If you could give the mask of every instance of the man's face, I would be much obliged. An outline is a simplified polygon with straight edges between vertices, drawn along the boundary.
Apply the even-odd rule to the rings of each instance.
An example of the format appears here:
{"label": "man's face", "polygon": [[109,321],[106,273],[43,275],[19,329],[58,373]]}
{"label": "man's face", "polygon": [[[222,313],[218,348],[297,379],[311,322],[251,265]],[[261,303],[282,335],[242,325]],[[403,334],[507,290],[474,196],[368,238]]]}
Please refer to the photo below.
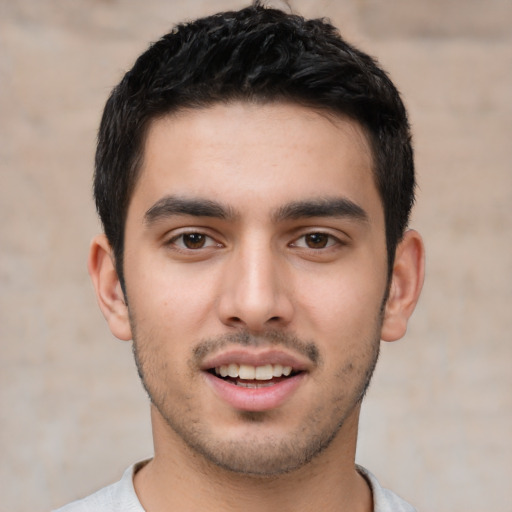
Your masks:
{"label": "man's face", "polygon": [[383,208],[373,180],[371,151],[360,127],[350,120],[329,118],[310,109],[290,104],[251,105],[238,103],[185,112],[153,122],[147,138],[143,168],[131,200],[126,223],[124,268],[131,328],[139,370],[154,406],[153,420],[175,446],[185,446],[228,469],[254,474],[274,474],[298,468],[342,436],[355,436],[360,400],[368,383],[377,358],[382,318],[381,311],[387,285],[387,270]]}

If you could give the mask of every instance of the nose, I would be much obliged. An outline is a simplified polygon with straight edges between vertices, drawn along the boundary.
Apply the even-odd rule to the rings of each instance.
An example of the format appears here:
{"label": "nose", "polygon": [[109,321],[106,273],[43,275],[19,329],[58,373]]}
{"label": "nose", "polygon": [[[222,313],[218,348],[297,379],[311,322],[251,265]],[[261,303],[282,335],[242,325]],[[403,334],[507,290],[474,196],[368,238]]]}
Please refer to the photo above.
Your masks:
{"label": "nose", "polygon": [[251,332],[260,332],[270,328],[284,327],[290,323],[293,317],[293,303],[291,299],[292,284],[287,273],[285,263],[280,255],[275,253],[268,243],[254,241],[233,253],[226,264],[222,279],[221,294],[218,304],[218,312],[221,322],[231,327],[244,328]]}

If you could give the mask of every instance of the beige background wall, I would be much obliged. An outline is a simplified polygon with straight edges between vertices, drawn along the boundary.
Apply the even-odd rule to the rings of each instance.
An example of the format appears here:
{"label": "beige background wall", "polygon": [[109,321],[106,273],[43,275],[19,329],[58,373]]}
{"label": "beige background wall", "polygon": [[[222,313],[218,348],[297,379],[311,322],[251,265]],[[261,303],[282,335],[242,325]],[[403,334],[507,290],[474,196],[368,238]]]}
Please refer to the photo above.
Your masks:
{"label": "beige background wall", "polygon": [[[379,58],[396,81],[409,106],[415,133],[420,189],[413,225],[423,233],[429,255],[425,291],[405,341],[384,345],[381,361],[363,412],[358,460],[376,473],[383,482],[427,512],[512,512],[512,505],[512,231],[512,3],[507,0],[315,0],[295,0],[296,9],[306,15],[329,15],[345,36]],[[246,4],[238,0],[76,0],[0,0],[0,512],[42,512],[117,479],[128,464],[152,453],[148,406],[135,372],[129,345],[113,340],[99,314],[85,267],[88,242],[98,229],[90,192],[95,133],[106,94],[143,49],[180,19]]]}

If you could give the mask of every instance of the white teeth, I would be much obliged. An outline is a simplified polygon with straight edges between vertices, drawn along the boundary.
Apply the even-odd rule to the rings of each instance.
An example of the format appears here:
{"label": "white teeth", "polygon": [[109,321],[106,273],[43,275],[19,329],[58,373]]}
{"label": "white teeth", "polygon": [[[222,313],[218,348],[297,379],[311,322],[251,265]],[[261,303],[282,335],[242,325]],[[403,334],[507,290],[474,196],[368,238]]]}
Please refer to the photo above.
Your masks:
{"label": "white teeth", "polygon": [[235,378],[239,376],[238,375],[239,368],[237,364],[230,364],[228,367],[228,373],[229,377]]}
{"label": "white teeth", "polygon": [[253,380],[255,379],[256,371],[256,367],[242,364],[239,368],[239,377],[242,379],[249,380]]}
{"label": "white teeth", "polygon": [[255,376],[256,380],[271,380],[273,377],[273,370],[272,365],[268,364],[268,365],[256,367],[255,372]]}
{"label": "white teeth", "polygon": [[240,365],[232,363],[228,365],[223,365],[215,368],[215,373],[223,377],[239,378],[246,380],[270,380],[275,377],[277,378],[290,375],[292,371],[292,366],[283,366],[279,364],[273,365],[269,364],[261,366],[254,366],[242,364]]}
{"label": "white teeth", "polygon": [[242,387],[256,389],[273,386],[273,383],[269,382],[259,383],[257,384],[253,382],[249,382],[237,381],[236,384],[237,386]]}
{"label": "white teeth", "polygon": [[283,373],[283,366],[278,364],[273,366],[273,376],[276,377],[280,377]]}

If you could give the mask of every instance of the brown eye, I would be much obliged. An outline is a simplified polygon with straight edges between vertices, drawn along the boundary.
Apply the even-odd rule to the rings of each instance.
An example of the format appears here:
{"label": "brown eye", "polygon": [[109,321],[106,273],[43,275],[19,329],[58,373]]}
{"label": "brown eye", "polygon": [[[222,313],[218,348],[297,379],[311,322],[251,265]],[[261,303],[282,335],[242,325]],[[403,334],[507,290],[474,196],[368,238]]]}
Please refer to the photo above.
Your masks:
{"label": "brown eye", "polygon": [[191,249],[199,249],[205,246],[206,240],[206,236],[200,233],[188,233],[182,235],[183,244],[186,248]]}
{"label": "brown eye", "polygon": [[165,245],[171,249],[175,250],[191,257],[195,252],[196,256],[202,254],[211,254],[212,249],[221,249],[224,245],[213,238],[213,237],[201,232],[193,231],[183,232],[171,238]]}
{"label": "brown eye", "polygon": [[329,240],[329,235],[322,233],[313,233],[305,235],[305,243],[307,247],[314,249],[321,249],[327,247]]}

